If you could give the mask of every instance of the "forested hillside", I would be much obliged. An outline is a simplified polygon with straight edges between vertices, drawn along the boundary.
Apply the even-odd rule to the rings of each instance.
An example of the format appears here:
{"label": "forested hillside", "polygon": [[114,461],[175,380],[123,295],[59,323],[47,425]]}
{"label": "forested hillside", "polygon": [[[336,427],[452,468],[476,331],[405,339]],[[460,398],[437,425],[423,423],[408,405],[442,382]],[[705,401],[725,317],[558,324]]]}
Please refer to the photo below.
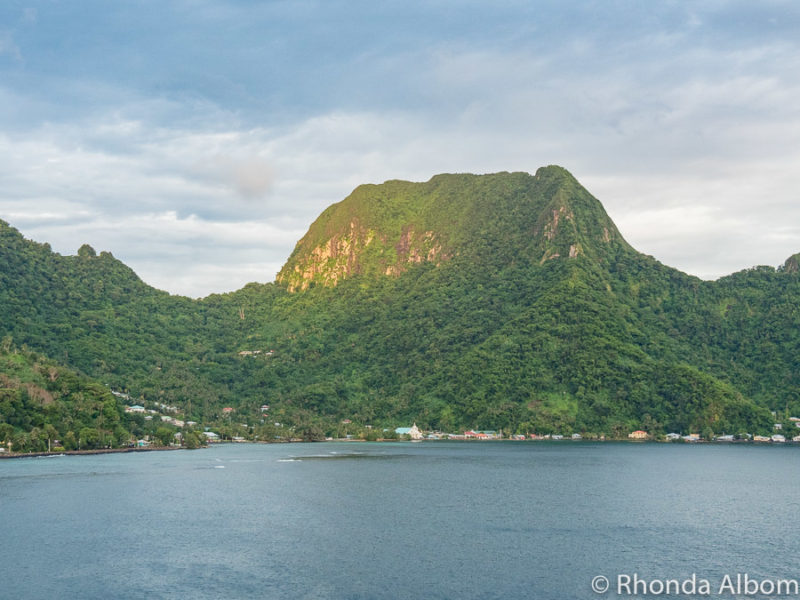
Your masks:
{"label": "forested hillside", "polygon": [[2,333],[136,397],[180,406],[189,419],[272,436],[276,421],[308,438],[340,430],[342,419],[361,425],[385,426],[409,422],[449,430],[468,427],[525,431],[622,435],[636,427],[654,432],[707,430],[728,433],[768,431],[774,421],[800,412],[800,312],[800,280],[795,256],[779,269],[759,266],[710,283],[688,276],[630,248],[598,202],[564,169],[546,166],[535,174],[443,175],[424,183],[395,182],[358,188],[351,196],[325,211],[298,244],[275,283],[249,285],[239,291],[195,301],[153,290],[111,255],[83,246],[77,256],[59,256],[0,222],[0,327]]}
{"label": "forested hillside", "polygon": [[133,418],[123,412],[122,406],[105,386],[62,366],[36,353],[15,348],[7,336],[0,344],[0,442],[6,449],[18,452],[32,451],[89,449],[101,447],[126,447],[135,437],[130,431],[138,427]]}

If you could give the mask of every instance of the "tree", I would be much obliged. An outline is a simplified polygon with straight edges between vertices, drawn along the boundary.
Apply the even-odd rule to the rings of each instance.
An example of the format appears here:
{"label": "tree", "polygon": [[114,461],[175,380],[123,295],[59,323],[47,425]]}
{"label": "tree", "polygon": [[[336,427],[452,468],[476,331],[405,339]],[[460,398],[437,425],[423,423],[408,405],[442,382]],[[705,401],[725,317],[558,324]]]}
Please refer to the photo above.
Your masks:
{"label": "tree", "polygon": [[93,258],[97,256],[96,251],[88,244],[83,244],[78,251],[78,256],[84,258]]}
{"label": "tree", "polygon": [[12,437],[14,433],[14,427],[7,423],[0,423],[0,441],[4,444],[8,442]]}
{"label": "tree", "polygon": [[52,450],[52,442],[58,437],[58,432],[55,427],[51,423],[46,423],[43,429],[43,434],[47,440],[48,444],[48,450]]}
{"label": "tree", "polygon": [[324,432],[320,426],[316,423],[306,422],[296,427],[296,434],[304,441],[317,441],[324,440],[325,437]]}
{"label": "tree", "polygon": [[37,427],[33,427],[29,433],[29,451],[43,451],[43,441],[41,438],[42,431]]}
{"label": "tree", "polygon": [[11,440],[11,451],[19,453],[29,451],[29,436],[25,433],[19,431],[14,433]]}
{"label": "tree", "polygon": [[64,435],[63,445],[66,450],[74,450],[78,448],[78,441],[75,434],[71,429]]}
{"label": "tree", "polygon": [[84,427],[79,431],[79,449],[93,449],[98,447],[100,440],[100,436],[99,432],[96,428]]}
{"label": "tree", "polygon": [[158,427],[155,433],[155,436],[161,444],[161,445],[166,446],[170,445],[174,438],[174,433],[171,429],[164,427]]}
{"label": "tree", "polygon": [[184,444],[187,449],[196,449],[200,447],[201,443],[199,438],[197,434],[193,431],[189,431],[184,434]]}

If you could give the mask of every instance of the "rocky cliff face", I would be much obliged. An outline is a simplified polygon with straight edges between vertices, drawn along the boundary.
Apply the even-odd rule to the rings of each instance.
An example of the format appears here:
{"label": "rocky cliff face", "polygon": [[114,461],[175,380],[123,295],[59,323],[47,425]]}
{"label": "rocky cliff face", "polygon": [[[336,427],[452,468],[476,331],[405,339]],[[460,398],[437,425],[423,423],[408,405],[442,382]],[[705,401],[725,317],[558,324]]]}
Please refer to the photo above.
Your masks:
{"label": "rocky cliff face", "polygon": [[418,231],[411,225],[406,226],[397,238],[386,233],[361,225],[358,219],[353,219],[345,230],[311,246],[303,255],[302,260],[290,260],[278,275],[278,281],[285,284],[290,291],[302,291],[314,283],[333,287],[341,280],[352,275],[374,272],[389,276],[400,274],[411,265],[426,262],[438,263],[449,258],[438,241],[434,231]]}
{"label": "rocky cliff face", "polygon": [[552,260],[585,258],[604,261],[620,250],[632,251],[599,203],[565,170],[559,167],[543,167],[534,176],[524,173],[503,173],[488,175],[439,175],[424,183],[394,181],[357,188],[348,198],[324,211],[298,244],[276,279],[291,291],[301,291],[313,285],[334,286],[343,279],[354,275],[373,276],[397,276],[416,264],[427,262],[438,265],[456,256],[480,253],[481,249],[503,247],[509,260],[524,260],[540,264]]}

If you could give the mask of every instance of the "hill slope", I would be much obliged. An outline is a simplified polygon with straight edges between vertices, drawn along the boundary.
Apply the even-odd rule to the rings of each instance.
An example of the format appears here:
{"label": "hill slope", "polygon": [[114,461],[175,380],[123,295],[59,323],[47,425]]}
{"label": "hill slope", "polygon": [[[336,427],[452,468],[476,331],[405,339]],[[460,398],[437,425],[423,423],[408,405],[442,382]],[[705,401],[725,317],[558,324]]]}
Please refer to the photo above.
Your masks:
{"label": "hill slope", "polygon": [[[293,425],[307,437],[334,432],[344,418],[364,424],[390,424],[413,419],[426,426],[502,428],[512,431],[579,431],[620,435],[638,426],[653,430],[769,431],[773,419],[766,408],[800,412],[800,384],[795,363],[800,335],[800,277],[791,258],[782,269],[757,268],[710,283],[685,275],[635,251],[626,243],[597,200],[564,169],[546,166],[535,174],[439,175],[424,183],[395,182],[363,187],[322,213],[296,247],[274,284],[251,284],[236,292],[194,301],[152,290],[112,256],[84,248],[78,257],[60,257],[0,223],[0,301],[2,331],[136,395],[185,407],[187,418],[239,428],[247,421],[249,434],[274,435],[272,421]],[[236,424],[220,410],[228,404],[240,418]],[[270,417],[262,418],[260,405],[270,404]]]}
{"label": "hill slope", "polygon": [[127,446],[132,437],[131,430],[136,426],[124,412],[120,403],[105,386],[72,371],[39,354],[15,348],[8,337],[0,343],[0,443],[16,452],[48,450],[60,445],[69,450],[86,448]]}
{"label": "hill slope", "polygon": [[608,261],[620,252],[631,251],[600,204],[564,169],[552,166],[539,169],[534,176],[524,173],[504,173],[489,175],[437,175],[425,184],[391,180],[381,185],[362,185],[343,201],[326,209],[299,242],[276,279],[293,291],[305,289],[314,284],[335,285],[344,278],[356,275],[398,275],[414,264],[428,262],[439,265],[458,256],[475,262],[497,267],[498,261],[517,260],[540,264],[548,260],[586,255],[597,261]]}

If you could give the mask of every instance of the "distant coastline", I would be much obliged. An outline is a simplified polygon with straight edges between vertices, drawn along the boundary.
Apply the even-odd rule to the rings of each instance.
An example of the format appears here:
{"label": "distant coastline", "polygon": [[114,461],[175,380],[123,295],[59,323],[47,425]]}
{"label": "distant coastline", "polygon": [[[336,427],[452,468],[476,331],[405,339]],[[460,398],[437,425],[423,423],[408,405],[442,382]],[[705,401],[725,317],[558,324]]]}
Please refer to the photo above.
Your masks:
{"label": "distant coastline", "polygon": [[0,454],[0,459],[9,459],[38,457],[48,457],[68,455],[92,455],[101,454],[124,453],[185,450],[187,448],[165,447],[147,447],[145,448],[128,448],[98,449],[76,450],[52,452],[10,453],[4,452]]}
{"label": "distant coastline", "polygon": [[[503,439],[478,440],[472,439],[428,439],[416,440],[388,439],[368,440],[353,438],[333,438],[322,440],[304,441],[299,439],[275,441],[226,441],[216,442],[198,449],[231,444],[263,444],[300,443],[316,443],[327,442],[340,443],[344,442],[385,443],[454,442],[471,443],[492,442],[517,443],[522,442],[567,444],[586,443],[668,444],[739,445],[743,444],[756,446],[773,445],[797,445],[799,442],[787,441],[782,443],[773,441],[745,439],[738,440],[697,440],[693,441],[677,440],[608,438],[604,439],[583,439],[579,440],[567,439],[527,439],[523,440]],[[45,452],[16,453],[0,452],[0,459],[16,459],[25,458],[107,454],[164,451],[191,450],[184,447],[136,447],[132,448],[95,449]]]}

